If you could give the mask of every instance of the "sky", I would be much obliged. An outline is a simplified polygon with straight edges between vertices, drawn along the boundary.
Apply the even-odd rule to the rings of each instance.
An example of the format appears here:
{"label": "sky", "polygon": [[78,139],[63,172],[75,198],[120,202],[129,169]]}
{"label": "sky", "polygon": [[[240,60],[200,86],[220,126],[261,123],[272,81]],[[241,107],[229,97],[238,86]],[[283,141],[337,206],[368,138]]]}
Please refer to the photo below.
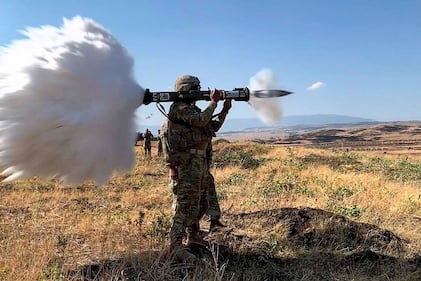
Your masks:
{"label": "sky", "polygon": [[[128,51],[135,61],[134,75],[140,85],[153,91],[168,91],[173,89],[175,79],[182,74],[190,74],[200,77],[202,88],[230,89],[247,86],[251,77],[263,69],[270,69],[277,78],[277,88],[295,92],[282,99],[283,116],[323,114],[338,114],[373,119],[379,121],[398,121],[421,120],[421,0],[350,0],[346,1],[328,0],[216,0],[212,1],[164,0],[145,1],[141,0],[104,1],[94,0],[51,1],[41,0],[0,1],[0,46],[6,46],[14,40],[22,38],[21,30],[31,26],[51,25],[61,27],[65,18],[72,18],[78,15],[92,19],[104,26]],[[137,112],[138,121],[144,125],[159,125],[164,118],[154,104],[141,106]],[[227,119],[257,118],[256,112],[245,102],[235,101]]]}

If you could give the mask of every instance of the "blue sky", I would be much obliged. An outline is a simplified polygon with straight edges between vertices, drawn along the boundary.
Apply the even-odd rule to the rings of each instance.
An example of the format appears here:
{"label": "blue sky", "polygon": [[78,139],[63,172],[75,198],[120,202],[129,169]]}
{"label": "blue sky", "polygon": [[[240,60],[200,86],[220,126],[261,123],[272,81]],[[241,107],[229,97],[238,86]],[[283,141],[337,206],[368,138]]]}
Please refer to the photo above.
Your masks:
{"label": "blue sky", "polygon": [[[135,76],[142,86],[155,91],[171,89],[177,76],[184,74],[194,74],[202,80],[202,88],[230,89],[247,86],[250,78],[263,68],[270,68],[278,78],[278,87],[296,93],[283,99],[282,104],[284,115],[339,114],[375,119],[380,121],[421,120],[421,0],[352,0],[347,1],[287,0],[273,0],[247,1],[243,0],[185,1],[170,0],[140,1],[131,0],[121,1],[78,0],[66,1],[25,0],[15,1],[0,0],[0,45],[5,46],[15,39],[23,38],[19,31],[28,26],[52,25],[61,26],[63,17],[70,18],[77,15],[94,19],[113,34],[135,59]],[[143,124],[159,124],[163,118],[154,105],[140,107],[138,115]],[[247,103],[235,102],[228,119],[256,117],[255,113]]]}

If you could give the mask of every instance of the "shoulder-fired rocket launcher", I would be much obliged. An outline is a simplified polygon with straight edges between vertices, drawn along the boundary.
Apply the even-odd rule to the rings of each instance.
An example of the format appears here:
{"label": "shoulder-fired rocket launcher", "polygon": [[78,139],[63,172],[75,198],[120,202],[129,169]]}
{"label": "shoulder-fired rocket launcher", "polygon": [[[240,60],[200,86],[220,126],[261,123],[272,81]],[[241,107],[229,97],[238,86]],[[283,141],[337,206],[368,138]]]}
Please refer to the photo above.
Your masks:
{"label": "shoulder-fired rocket launcher", "polygon": [[[143,104],[147,105],[153,102],[159,103],[164,102],[189,101],[210,100],[210,90],[205,91],[197,90],[174,92],[169,91],[163,92],[152,92],[146,88],[144,96]],[[219,90],[221,100],[229,99],[239,101],[249,101],[251,95],[257,98],[267,98],[282,97],[293,93],[288,91],[282,90],[258,90],[252,91],[246,87],[244,88],[235,88],[232,90]]]}

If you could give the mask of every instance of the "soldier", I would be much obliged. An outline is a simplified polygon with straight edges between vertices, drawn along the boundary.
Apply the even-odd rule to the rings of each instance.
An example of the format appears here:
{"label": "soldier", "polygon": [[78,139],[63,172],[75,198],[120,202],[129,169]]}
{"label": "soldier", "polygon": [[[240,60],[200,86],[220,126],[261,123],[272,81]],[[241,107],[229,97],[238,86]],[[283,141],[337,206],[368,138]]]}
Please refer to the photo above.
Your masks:
{"label": "soldier", "polygon": [[[166,124],[168,135],[168,140],[165,145],[171,147],[171,154],[168,158],[166,155],[166,161],[169,168],[170,184],[174,197],[174,215],[172,225],[170,231],[170,250],[176,259],[189,262],[194,261],[197,257],[182,243],[187,231],[187,244],[204,244],[204,240],[200,237],[199,230],[199,218],[205,214],[206,210],[201,202],[201,197],[207,181],[207,169],[206,152],[209,141],[214,134],[211,124],[211,119],[220,97],[218,90],[211,90],[210,97],[210,101],[206,109],[202,111],[199,107],[196,106],[194,101],[185,101],[175,102],[171,105]],[[200,90],[200,82],[197,77],[189,75],[185,75],[178,78],[175,82],[175,91],[183,91]]]}
{"label": "soldier", "polygon": [[144,142],[144,150],[145,156],[149,157],[150,159],[151,155],[151,141],[153,137],[153,136],[149,129],[146,129],[145,133],[143,134]]}
{"label": "soldier", "polygon": [[[212,148],[212,138],[209,142],[206,154],[207,164],[207,193],[202,196],[206,197],[208,206],[206,210],[206,214],[210,223],[209,231],[211,232],[215,230],[220,227],[225,227],[225,225],[220,222],[221,212],[216,191],[215,186],[214,178],[211,173],[210,168],[212,160],[213,149]],[[224,105],[222,110],[211,122],[212,127],[215,133],[221,128],[224,122],[229,110],[231,107],[231,100],[228,99],[224,101]],[[201,200],[201,204],[206,204],[205,200]],[[205,209],[205,206],[201,207]]]}
{"label": "soldier", "polygon": [[157,153],[158,157],[161,157],[163,153],[162,138],[161,130],[158,130],[157,141]]}

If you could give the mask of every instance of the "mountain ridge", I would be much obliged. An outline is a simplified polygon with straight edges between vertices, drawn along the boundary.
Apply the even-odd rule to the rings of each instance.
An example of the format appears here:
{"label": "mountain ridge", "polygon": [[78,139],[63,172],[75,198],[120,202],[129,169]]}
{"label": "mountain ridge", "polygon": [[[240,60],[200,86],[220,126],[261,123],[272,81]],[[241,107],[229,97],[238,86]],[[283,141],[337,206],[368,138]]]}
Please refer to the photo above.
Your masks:
{"label": "mountain ridge", "polygon": [[295,126],[311,126],[318,125],[341,124],[369,123],[374,123],[378,121],[366,118],[350,116],[346,115],[328,114],[315,114],[313,115],[296,115],[286,116],[282,118],[278,124],[270,125],[264,123],[256,118],[252,118],[230,119],[226,120],[220,132],[233,131],[239,131],[262,128],[283,128]]}
{"label": "mountain ridge", "polygon": [[[333,114],[314,114],[312,115],[292,115],[283,117],[278,124],[270,125],[264,123],[257,118],[232,118],[234,119],[227,118],[219,132],[219,133],[236,132],[263,129],[279,129],[297,126],[318,126],[336,124],[349,124],[372,123],[379,122],[373,119],[352,116]],[[147,128],[152,131],[153,134],[156,134],[158,129],[160,129],[160,125],[140,125],[136,128],[142,133]]]}

